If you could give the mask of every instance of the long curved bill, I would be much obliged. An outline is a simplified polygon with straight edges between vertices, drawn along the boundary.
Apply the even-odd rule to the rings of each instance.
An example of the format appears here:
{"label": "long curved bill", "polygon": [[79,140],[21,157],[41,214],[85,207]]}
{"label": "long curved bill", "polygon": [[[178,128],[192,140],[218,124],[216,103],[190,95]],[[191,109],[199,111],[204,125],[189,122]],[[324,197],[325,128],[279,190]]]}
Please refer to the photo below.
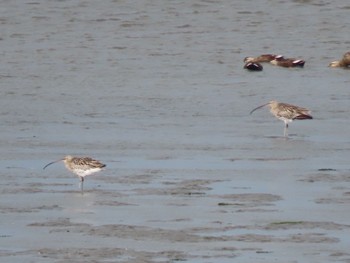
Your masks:
{"label": "long curved bill", "polygon": [[251,114],[258,109],[259,109],[269,104],[270,103],[265,103],[267,104],[264,104],[253,109],[250,113]]}
{"label": "long curved bill", "polygon": [[49,163],[42,168],[44,169],[50,165],[58,162],[63,161],[63,159],[59,159],[61,160],[57,160]]}

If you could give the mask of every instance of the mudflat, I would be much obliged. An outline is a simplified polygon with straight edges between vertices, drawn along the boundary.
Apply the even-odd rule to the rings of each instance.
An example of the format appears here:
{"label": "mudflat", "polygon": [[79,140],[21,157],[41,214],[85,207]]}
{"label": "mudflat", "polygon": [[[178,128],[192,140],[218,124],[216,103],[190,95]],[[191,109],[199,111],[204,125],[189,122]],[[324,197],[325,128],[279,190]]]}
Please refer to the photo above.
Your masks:
{"label": "mudflat", "polygon": [[[1,93],[0,164],[0,262],[9,262],[250,262],[350,262],[350,248],[349,91],[349,71],[327,67],[330,62],[339,59],[349,49],[348,28],[342,21],[348,21],[349,5],[341,0],[318,3],[311,1],[123,1],[74,1],[4,1],[0,9],[2,59],[0,65]],[[283,137],[283,122],[276,119],[265,108],[248,115],[252,109],[273,99],[309,108],[314,119],[294,122],[289,125],[289,139]],[[94,157],[106,164],[107,168],[97,174],[86,177],[83,195],[79,189],[79,179],[58,163],[43,170],[44,165],[67,155]],[[249,72],[243,69],[245,56],[256,56],[265,53],[275,53],[306,60],[305,68],[287,69],[265,64],[262,72]]]}

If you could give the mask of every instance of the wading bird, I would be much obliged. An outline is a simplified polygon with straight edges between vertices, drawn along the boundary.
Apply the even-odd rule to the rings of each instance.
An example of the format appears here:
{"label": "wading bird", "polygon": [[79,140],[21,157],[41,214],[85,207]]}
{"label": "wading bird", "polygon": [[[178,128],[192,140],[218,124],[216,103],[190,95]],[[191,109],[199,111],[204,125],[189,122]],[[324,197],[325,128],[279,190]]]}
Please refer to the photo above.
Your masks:
{"label": "wading bird", "polygon": [[312,119],[314,118],[310,115],[310,111],[308,109],[301,107],[285,103],[281,103],[273,100],[252,110],[250,113],[251,114],[256,110],[261,108],[265,106],[269,106],[270,108],[270,112],[277,118],[283,121],[284,121],[285,125],[284,132],[284,136],[287,137],[288,135],[288,123],[293,122],[291,121],[296,120]]}
{"label": "wading bird", "polygon": [[42,168],[44,169],[50,165],[58,162],[63,161],[67,169],[69,170],[78,176],[79,176],[81,184],[80,185],[82,191],[83,191],[83,187],[84,177],[91,174],[101,171],[106,165],[100,162],[89,157],[73,157],[69,155],[68,155],[61,159],[51,162]]}

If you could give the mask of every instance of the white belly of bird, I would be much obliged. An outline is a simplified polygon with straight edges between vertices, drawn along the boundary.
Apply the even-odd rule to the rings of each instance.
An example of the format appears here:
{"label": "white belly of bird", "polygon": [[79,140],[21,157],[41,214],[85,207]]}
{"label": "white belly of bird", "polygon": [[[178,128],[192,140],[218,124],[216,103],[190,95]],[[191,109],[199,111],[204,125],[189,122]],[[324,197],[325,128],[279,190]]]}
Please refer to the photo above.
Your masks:
{"label": "white belly of bird", "polygon": [[285,122],[286,123],[290,123],[294,120],[283,117],[279,117],[277,118]]}
{"label": "white belly of bird", "polygon": [[101,171],[101,168],[93,168],[85,170],[81,169],[75,169],[74,172],[75,173],[79,176],[82,177],[86,177],[84,176],[90,175],[97,172]]}

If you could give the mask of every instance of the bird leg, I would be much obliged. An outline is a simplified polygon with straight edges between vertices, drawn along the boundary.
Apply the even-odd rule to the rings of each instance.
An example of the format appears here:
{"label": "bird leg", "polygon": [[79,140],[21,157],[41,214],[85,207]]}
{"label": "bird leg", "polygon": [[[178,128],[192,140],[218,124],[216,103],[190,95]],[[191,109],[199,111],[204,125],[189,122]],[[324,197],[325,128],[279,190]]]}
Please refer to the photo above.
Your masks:
{"label": "bird leg", "polygon": [[79,182],[81,192],[83,195],[83,189],[84,177],[79,176],[80,178],[80,184]]}
{"label": "bird leg", "polygon": [[288,135],[288,124],[289,123],[285,122],[284,133],[284,137],[286,137],[287,139]]}

